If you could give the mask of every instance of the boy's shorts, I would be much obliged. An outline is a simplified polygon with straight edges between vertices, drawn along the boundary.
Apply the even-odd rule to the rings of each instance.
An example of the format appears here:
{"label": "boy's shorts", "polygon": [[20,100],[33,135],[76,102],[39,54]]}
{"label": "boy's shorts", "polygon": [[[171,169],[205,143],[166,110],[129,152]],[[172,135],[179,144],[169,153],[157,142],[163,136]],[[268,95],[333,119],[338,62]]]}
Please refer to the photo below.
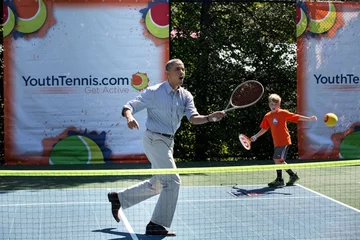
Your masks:
{"label": "boy's shorts", "polygon": [[280,146],[275,148],[274,150],[273,159],[278,159],[285,160],[287,155],[288,150],[290,145],[285,145],[287,146]]}

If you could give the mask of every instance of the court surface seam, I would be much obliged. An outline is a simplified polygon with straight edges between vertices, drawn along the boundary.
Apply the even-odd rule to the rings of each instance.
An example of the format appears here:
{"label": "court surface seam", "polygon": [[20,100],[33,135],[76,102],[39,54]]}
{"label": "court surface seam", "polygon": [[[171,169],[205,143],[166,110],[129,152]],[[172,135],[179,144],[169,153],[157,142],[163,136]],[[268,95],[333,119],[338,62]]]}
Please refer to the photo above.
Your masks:
{"label": "court surface seam", "polygon": [[[51,205],[69,205],[90,204],[104,204],[109,202],[60,202],[56,203],[52,202],[53,203],[48,202],[50,203],[33,203],[5,204],[0,204],[0,207],[5,207],[26,206],[32,206]],[[204,202],[225,201],[245,201],[264,200],[277,200],[281,197],[271,198],[260,197],[256,198],[245,198],[245,197],[242,199],[238,197],[239,198],[227,199],[213,199],[193,200],[178,200],[179,203]],[[321,198],[321,196],[310,196],[306,197],[285,197],[283,198],[290,199],[305,199],[303,198],[309,199],[314,198]],[[152,204],[157,202],[155,201],[147,201],[147,203],[151,203]]]}

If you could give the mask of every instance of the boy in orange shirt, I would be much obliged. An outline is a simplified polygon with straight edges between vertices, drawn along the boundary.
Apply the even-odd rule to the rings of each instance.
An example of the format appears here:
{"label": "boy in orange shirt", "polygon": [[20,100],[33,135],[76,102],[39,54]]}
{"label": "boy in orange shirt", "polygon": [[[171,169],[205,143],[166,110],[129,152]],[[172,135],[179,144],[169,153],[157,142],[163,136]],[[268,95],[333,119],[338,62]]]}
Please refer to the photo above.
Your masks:
{"label": "boy in orange shirt", "polygon": [[[259,137],[265,133],[270,128],[272,136],[274,146],[274,150],[273,159],[276,164],[286,164],[285,161],[288,149],[291,144],[291,138],[287,126],[287,121],[293,122],[302,121],[316,121],[318,117],[314,116],[308,117],[293,113],[286,110],[280,108],[281,101],[281,97],[276,94],[271,94],[268,99],[269,101],[270,112],[266,113],[260,125],[261,130],[250,138],[253,143]],[[282,175],[282,170],[277,170],[277,178],[272,182],[267,185],[270,187],[283,187],[285,184]],[[287,186],[291,186],[300,179],[297,174],[290,169],[285,171],[289,174],[290,178],[286,185]]]}

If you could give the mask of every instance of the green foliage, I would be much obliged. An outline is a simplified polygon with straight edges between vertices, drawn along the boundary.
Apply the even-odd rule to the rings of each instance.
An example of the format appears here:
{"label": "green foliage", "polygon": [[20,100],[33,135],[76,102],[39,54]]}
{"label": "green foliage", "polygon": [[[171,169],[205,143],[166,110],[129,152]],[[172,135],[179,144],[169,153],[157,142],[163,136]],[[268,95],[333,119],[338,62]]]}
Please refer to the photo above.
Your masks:
{"label": "green foliage", "polygon": [[[175,34],[171,41],[171,58],[179,58],[184,61],[186,69],[185,87],[194,95],[197,108],[201,114],[207,114],[225,108],[235,87],[244,80],[255,79],[261,82],[265,88],[265,93],[263,99],[255,105],[248,108],[233,111],[228,113],[225,119],[220,122],[195,126],[188,123],[187,119],[183,118],[183,123],[176,136],[176,148],[175,157],[182,159],[219,159],[232,157],[236,159],[272,159],[273,148],[270,131],[260,138],[253,146],[253,150],[247,151],[242,148],[238,139],[239,133],[244,133],[250,136],[257,132],[263,116],[268,111],[267,96],[272,93],[277,93],[283,97],[283,108],[296,112],[296,45],[295,3],[243,3],[239,2],[227,3],[206,1],[194,3],[171,3],[171,27]],[[289,158],[297,158],[297,143],[296,124],[289,123],[289,128],[292,134],[293,148],[290,152]]]}

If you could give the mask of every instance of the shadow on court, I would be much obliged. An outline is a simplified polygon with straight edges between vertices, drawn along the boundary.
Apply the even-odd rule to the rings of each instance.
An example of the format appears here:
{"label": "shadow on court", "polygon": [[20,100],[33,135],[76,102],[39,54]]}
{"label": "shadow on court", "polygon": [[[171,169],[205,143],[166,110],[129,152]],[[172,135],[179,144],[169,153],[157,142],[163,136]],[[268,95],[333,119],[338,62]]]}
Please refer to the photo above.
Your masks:
{"label": "shadow on court", "polygon": [[286,195],[292,195],[291,193],[283,192],[276,191],[276,190],[283,189],[285,188],[275,188],[265,187],[252,189],[248,189],[237,187],[236,185],[232,187],[231,194],[237,197],[240,196],[260,196],[273,194]]}
{"label": "shadow on court", "polygon": [[[134,238],[129,233],[125,232],[116,231],[116,228],[104,228],[106,229],[94,230],[91,232],[98,232],[115,235],[119,236],[119,238],[110,238],[107,240],[119,240],[128,239],[130,240]],[[142,234],[136,234],[137,238],[140,240],[158,240],[163,239],[166,237],[164,236],[154,236]]]}

